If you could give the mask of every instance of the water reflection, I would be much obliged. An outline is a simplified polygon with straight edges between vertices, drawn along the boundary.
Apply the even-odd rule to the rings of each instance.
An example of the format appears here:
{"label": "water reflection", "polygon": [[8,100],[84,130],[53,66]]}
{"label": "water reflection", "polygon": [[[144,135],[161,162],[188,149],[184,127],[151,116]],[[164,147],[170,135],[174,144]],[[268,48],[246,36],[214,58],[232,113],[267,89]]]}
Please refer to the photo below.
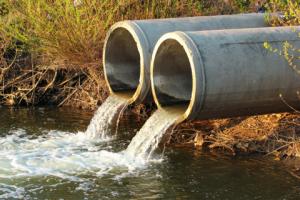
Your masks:
{"label": "water reflection", "polygon": [[[203,152],[196,152],[191,149],[168,149],[162,163],[152,163],[147,167],[131,171],[120,168],[115,168],[105,173],[89,172],[79,172],[68,178],[62,178],[55,176],[34,176],[9,179],[0,178],[0,199],[99,199],[141,199],[145,198],[156,199],[271,199],[300,199],[300,181],[290,174],[287,167],[281,162],[259,157],[236,157],[218,156]],[[93,113],[78,111],[71,109],[40,108],[36,109],[14,109],[0,108],[0,135],[4,137],[13,130],[21,129],[34,136],[44,134],[52,130],[72,132],[84,131],[89,123]],[[126,116],[121,122],[117,139],[97,145],[99,149],[114,152],[124,150],[140,126],[131,116]]]}
{"label": "water reflection", "polygon": [[32,108],[22,108],[4,107],[0,108],[0,135],[8,132],[15,129],[24,129],[27,133],[32,134],[38,134],[43,131],[56,130],[74,132],[81,131],[85,130],[93,114],[92,112],[87,112],[70,108],[54,108],[50,107]]}

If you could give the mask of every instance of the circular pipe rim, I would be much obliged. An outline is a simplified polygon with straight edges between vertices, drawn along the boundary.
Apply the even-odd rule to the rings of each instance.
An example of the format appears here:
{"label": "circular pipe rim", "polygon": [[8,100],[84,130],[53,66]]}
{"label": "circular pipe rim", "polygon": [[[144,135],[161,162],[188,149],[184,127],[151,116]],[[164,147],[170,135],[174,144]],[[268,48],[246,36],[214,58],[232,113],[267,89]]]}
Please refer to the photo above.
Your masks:
{"label": "circular pipe rim", "polygon": [[167,40],[174,40],[180,44],[183,48],[188,58],[191,70],[192,76],[192,91],[191,98],[189,104],[187,108],[181,116],[177,119],[176,124],[180,123],[188,119],[194,119],[201,110],[203,106],[204,101],[206,84],[205,75],[205,71],[201,55],[197,46],[190,36],[184,32],[179,31],[175,32],[168,33],[162,36],[155,45],[151,60],[150,74],[151,84],[151,88],[154,101],[158,108],[159,109],[166,109],[160,104],[159,99],[156,93],[155,88],[154,78],[155,58],[160,46]]}
{"label": "circular pipe rim", "polygon": [[103,69],[104,73],[105,81],[109,89],[110,94],[112,94],[118,96],[118,92],[114,92],[111,86],[110,85],[109,79],[107,75],[106,64],[106,47],[112,33],[117,29],[122,28],[128,31],[131,35],[136,43],[140,58],[140,64],[139,66],[140,68],[139,83],[133,95],[127,100],[128,104],[130,104],[135,103],[133,102],[139,103],[143,102],[146,97],[149,90],[150,90],[149,86],[147,86],[147,81],[150,82],[150,80],[146,80],[148,76],[145,76],[146,64],[150,62],[150,56],[147,50],[149,50],[149,43],[145,34],[141,28],[135,23],[132,21],[126,20],[128,21],[123,21],[115,23],[108,31],[108,32],[104,41],[103,52]]}

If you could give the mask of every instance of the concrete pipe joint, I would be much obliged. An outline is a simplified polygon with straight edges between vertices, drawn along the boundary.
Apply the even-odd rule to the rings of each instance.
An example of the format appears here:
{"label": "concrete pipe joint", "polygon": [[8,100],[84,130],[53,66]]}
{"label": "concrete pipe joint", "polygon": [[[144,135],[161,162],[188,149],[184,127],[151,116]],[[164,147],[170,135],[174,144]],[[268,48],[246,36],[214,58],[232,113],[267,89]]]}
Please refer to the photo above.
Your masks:
{"label": "concrete pipe joint", "polygon": [[[291,107],[298,109],[300,108],[300,75],[290,65],[285,58],[264,48],[264,43],[267,42],[274,48],[282,49],[282,46],[285,41],[289,42],[295,49],[300,49],[299,27],[280,27],[274,28],[235,29],[229,30],[190,32],[175,32],[166,34],[160,38],[154,50],[151,65],[151,78],[152,92],[156,103],[159,108],[167,110],[175,106],[180,107],[182,117],[178,120],[180,122],[186,119],[207,119],[280,112],[291,111]],[[300,66],[300,60],[295,60],[295,65]]]}
{"label": "concrete pipe joint", "polygon": [[243,28],[263,27],[267,26],[264,14],[242,14],[238,15],[230,15],[218,16],[200,17],[148,20],[127,21],[119,22],[112,26],[107,35],[104,46],[103,57],[105,77],[111,93],[122,96],[128,99],[128,103],[148,101],[152,99],[150,87],[150,65],[151,57],[155,44],[162,35],[169,32],[178,31],[190,31],[211,30],[220,29]]}

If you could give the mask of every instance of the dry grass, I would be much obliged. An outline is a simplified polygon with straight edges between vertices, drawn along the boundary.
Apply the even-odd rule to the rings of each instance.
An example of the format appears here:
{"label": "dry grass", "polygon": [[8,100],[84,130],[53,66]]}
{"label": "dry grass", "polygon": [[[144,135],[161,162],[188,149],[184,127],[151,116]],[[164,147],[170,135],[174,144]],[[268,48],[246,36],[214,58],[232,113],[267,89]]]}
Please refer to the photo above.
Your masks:
{"label": "dry grass", "polygon": [[[86,0],[76,1],[81,3],[74,5],[74,1],[68,0],[0,0],[0,92],[0,103],[14,105],[31,105],[52,103],[60,106],[69,105],[94,109],[107,95],[101,67],[101,59],[103,40],[106,31],[115,21],[129,19],[142,19],[205,15],[227,14],[256,11],[265,1],[252,0],[248,1],[240,0],[211,0],[205,1],[183,0],[147,0],[143,1],[137,0]],[[212,150],[222,149],[233,155],[243,152],[257,152],[275,155],[279,157],[290,156],[299,156],[299,114],[279,114],[230,119],[189,122],[181,125],[175,129],[170,141],[171,144],[194,145],[200,148],[204,147]],[[285,21],[274,21],[275,25],[293,24],[299,20],[299,7],[295,6],[298,1],[287,1],[294,3],[287,7],[278,0],[269,0],[270,4],[266,7],[271,11],[284,10],[287,16]],[[141,105],[132,109],[142,118],[146,118],[151,111],[152,105]]]}
{"label": "dry grass", "polygon": [[290,157],[300,157],[300,114],[295,114],[284,113],[280,114],[274,114],[235,118],[218,120],[196,121],[182,124],[176,128],[170,141],[172,145],[180,144],[181,145],[193,145],[198,148],[206,148],[212,150],[221,150],[233,155],[244,153],[261,153],[269,155],[273,155],[279,158]]}
{"label": "dry grass", "polygon": [[32,54],[37,54],[43,58],[42,63],[59,67],[101,67],[101,61],[103,41],[106,31],[110,25],[119,20],[132,19],[139,19],[160,18],[186,16],[223,14],[229,14],[253,10],[256,1],[232,0],[215,0],[203,1],[185,0],[181,1],[177,0],[163,0],[157,1],[149,0],[145,1],[135,0],[106,0],[104,1],[94,0],[7,0],[3,10],[10,10],[0,18],[0,32],[13,38],[23,45],[18,47],[27,50]]}
{"label": "dry grass", "polygon": [[[0,0],[0,34],[6,38],[10,38],[9,48],[5,49],[5,59],[2,54],[1,59],[12,65],[7,69],[7,65],[1,65],[3,75],[1,79],[2,87],[0,98],[0,102],[15,105],[23,104],[34,105],[49,102],[60,105],[76,105],[83,107],[95,108],[99,102],[107,96],[107,90],[103,79],[102,64],[102,48],[106,30],[116,21],[128,19],[140,19],[219,14],[227,14],[251,10],[250,6],[241,4],[241,0],[196,1],[192,0],[175,1],[165,0],[156,1],[150,0],[145,1],[135,0],[107,0],[103,1],[93,0],[6,0]],[[148,111],[143,111],[142,107],[134,109],[145,116]],[[58,97],[52,98],[50,93]],[[5,41],[1,40],[1,45]]]}
{"label": "dry grass", "polygon": [[289,26],[300,25],[300,1],[298,0],[291,0],[287,1],[277,0],[269,0],[268,4],[266,4],[266,6],[269,12],[277,12],[282,13],[283,17],[279,18],[278,17],[272,18],[270,19],[270,23],[274,26]]}

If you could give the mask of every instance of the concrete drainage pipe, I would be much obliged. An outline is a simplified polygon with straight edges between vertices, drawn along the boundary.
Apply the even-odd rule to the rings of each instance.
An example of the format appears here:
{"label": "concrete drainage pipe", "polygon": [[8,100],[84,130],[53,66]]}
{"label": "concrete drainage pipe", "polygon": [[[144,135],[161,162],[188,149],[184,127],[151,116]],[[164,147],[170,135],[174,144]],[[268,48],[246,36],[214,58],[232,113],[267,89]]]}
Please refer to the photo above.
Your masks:
{"label": "concrete drainage pipe", "polygon": [[198,17],[182,18],[151,20],[125,21],[114,24],[109,31],[104,46],[103,59],[104,65],[105,77],[111,93],[127,98],[129,103],[137,102],[138,103],[151,99],[150,80],[150,62],[153,49],[156,43],[161,36],[166,33],[176,31],[187,31],[210,30],[221,29],[240,28],[267,27],[264,14],[241,14],[239,15],[228,15],[220,16]]}
{"label": "concrete drainage pipe", "polygon": [[[287,111],[291,111],[290,105],[298,110],[300,107],[300,75],[290,66],[285,58],[264,48],[264,42],[268,42],[275,48],[282,49],[283,42],[287,41],[296,48],[300,50],[300,39],[298,35],[300,31],[300,27],[279,27],[277,28],[235,29],[229,30],[210,31],[190,32],[175,32],[164,35],[158,42],[154,50],[151,66],[151,82],[154,99],[159,108],[167,109],[171,107],[178,106],[182,109],[180,121],[187,119],[206,119],[258,114],[263,114]],[[297,66],[300,66],[300,61],[295,61]]]}

